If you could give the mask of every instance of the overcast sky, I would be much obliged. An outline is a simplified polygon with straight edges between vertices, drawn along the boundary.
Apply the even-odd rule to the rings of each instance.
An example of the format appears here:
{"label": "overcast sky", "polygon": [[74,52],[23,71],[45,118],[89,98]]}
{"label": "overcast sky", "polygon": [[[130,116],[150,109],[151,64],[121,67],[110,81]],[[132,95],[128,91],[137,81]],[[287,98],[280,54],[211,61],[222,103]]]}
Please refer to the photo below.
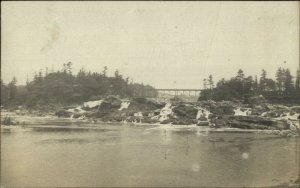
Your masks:
{"label": "overcast sky", "polygon": [[211,73],[216,81],[223,77],[228,78],[235,75],[239,68],[243,69],[246,75],[259,75],[262,69],[266,69],[270,77],[274,77],[276,69],[280,66],[290,68],[294,76],[299,65],[299,11],[298,2],[52,2],[1,2],[2,6],[1,48],[1,77],[6,83],[16,76],[19,84],[25,84],[27,75],[31,80],[34,72],[46,68],[61,69],[63,63],[72,62],[75,73],[83,66],[86,70],[97,71],[102,71],[104,66],[108,66],[111,76],[116,68],[124,75],[131,77],[134,81],[152,85],[158,88],[201,88],[203,79]]}

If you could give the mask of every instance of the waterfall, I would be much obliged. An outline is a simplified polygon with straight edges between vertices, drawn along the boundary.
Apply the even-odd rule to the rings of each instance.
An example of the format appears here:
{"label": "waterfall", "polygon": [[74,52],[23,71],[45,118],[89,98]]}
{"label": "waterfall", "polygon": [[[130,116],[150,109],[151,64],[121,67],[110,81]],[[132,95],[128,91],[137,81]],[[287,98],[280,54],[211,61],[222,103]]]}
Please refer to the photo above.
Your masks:
{"label": "waterfall", "polygon": [[124,109],[127,109],[129,107],[130,103],[129,101],[123,101],[121,104],[121,106],[118,110],[120,111]]}
{"label": "waterfall", "polygon": [[300,127],[300,119],[297,119],[300,117],[300,113],[293,113],[293,115],[289,112],[290,113],[285,113],[280,116],[279,118],[275,118],[275,119],[279,119],[286,120],[290,126],[290,129],[298,129],[299,131]]}
{"label": "waterfall", "polygon": [[234,110],[234,115],[237,116],[244,116],[251,115],[251,113],[250,108],[243,108],[243,110],[240,108],[238,108]]}
{"label": "waterfall", "polygon": [[83,106],[85,107],[92,108],[99,106],[102,104],[103,100],[98,100],[96,101],[92,101],[84,102]]}
{"label": "waterfall", "polygon": [[209,118],[209,115],[212,113],[204,108],[199,107],[198,110],[196,118],[197,120],[201,117],[205,117],[208,121]]}
{"label": "waterfall", "polygon": [[161,122],[168,119],[170,118],[168,117],[171,113],[172,115],[172,109],[171,105],[172,107],[171,103],[168,103],[161,109],[160,114],[159,121]]}
{"label": "waterfall", "polygon": [[142,112],[136,112],[138,113],[134,113],[134,117],[143,117],[143,116]]}
{"label": "waterfall", "polygon": [[166,105],[160,110],[160,114],[156,116],[154,116],[150,119],[156,119],[160,121],[161,122],[170,118],[168,116],[172,114],[172,104],[170,103],[166,103]]}
{"label": "waterfall", "polygon": [[[197,121],[198,119],[197,125],[199,125],[206,126],[211,124],[210,121],[209,116],[211,113],[211,112],[204,108],[200,107],[197,108],[198,110],[196,117]],[[205,118],[204,120],[201,118]]]}

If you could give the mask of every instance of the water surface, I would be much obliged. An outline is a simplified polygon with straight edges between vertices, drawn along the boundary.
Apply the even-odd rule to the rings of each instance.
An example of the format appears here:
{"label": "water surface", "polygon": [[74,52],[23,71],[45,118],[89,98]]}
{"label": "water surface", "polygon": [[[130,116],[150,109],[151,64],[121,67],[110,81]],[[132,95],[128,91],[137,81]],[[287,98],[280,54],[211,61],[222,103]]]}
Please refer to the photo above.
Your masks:
{"label": "water surface", "polygon": [[166,186],[191,186],[232,187],[253,186],[258,187],[262,186],[285,185],[290,184],[299,177],[299,152],[300,142],[299,138],[289,138],[272,135],[236,132],[210,132],[201,127],[179,128],[152,126],[106,125],[105,124],[85,127],[89,125],[69,125],[51,126],[41,125],[11,128],[1,127],[1,186],[41,186],[54,187],[63,186],[74,187],[83,186],[87,187],[116,186],[155,186],[159,187]]}

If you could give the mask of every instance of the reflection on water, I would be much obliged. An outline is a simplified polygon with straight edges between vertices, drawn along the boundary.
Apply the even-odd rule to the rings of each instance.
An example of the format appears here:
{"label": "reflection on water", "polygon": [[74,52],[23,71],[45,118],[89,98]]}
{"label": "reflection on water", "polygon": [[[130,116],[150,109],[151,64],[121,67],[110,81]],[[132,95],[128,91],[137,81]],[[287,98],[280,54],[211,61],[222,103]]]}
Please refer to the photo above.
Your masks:
{"label": "reflection on water", "polygon": [[40,126],[9,128],[1,127],[1,185],[8,186],[45,186],[50,187],[67,186],[72,187],[79,186],[138,186],[172,186],[198,186],[227,187],[288,185],[298,179],[300,174],[299,149],[300,143],[299,138],[289,138],[251,133],[210,132],[200,127],[175,129],[166,127],[140,126],[112,125],[100,125],[87,127],[70,125],[48,126]]}

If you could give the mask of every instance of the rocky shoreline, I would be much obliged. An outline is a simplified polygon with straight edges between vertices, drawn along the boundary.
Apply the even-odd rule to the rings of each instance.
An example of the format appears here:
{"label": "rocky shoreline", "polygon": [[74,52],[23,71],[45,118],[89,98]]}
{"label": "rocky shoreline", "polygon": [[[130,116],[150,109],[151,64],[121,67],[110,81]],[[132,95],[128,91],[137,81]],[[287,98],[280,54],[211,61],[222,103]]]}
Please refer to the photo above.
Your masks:
{"label": "rocky shoreline", "polygon": [[[172,100],[167,102],[163,102],[152,99],[139,98],[131,99],[121,99],[117,97],[110,96],[99,100],[92,101],[88,101],[82,104],[78,105],[62,107],[46,113],[42,115],[52,116],[53,118],[64,119],[70,119],[74,121],[94,123],[101,122],[112,122],[148,124],[190,125],[205,126],[212,128],[235,128],[251,130],[269,130],[275,134],[284,134],[290,136],[300,135],[300,106],[288,106],[271,104],[265,101],[262,97],[254,99],[250,104],[244,104],[238,101],[222,101],[218,102],[212,101],[185,102]],[[7,116],[1,117],[1,124],[17,124],[13,119],[8,122]],[[34,113],[20,108],[16,113],[26,115]]]}

